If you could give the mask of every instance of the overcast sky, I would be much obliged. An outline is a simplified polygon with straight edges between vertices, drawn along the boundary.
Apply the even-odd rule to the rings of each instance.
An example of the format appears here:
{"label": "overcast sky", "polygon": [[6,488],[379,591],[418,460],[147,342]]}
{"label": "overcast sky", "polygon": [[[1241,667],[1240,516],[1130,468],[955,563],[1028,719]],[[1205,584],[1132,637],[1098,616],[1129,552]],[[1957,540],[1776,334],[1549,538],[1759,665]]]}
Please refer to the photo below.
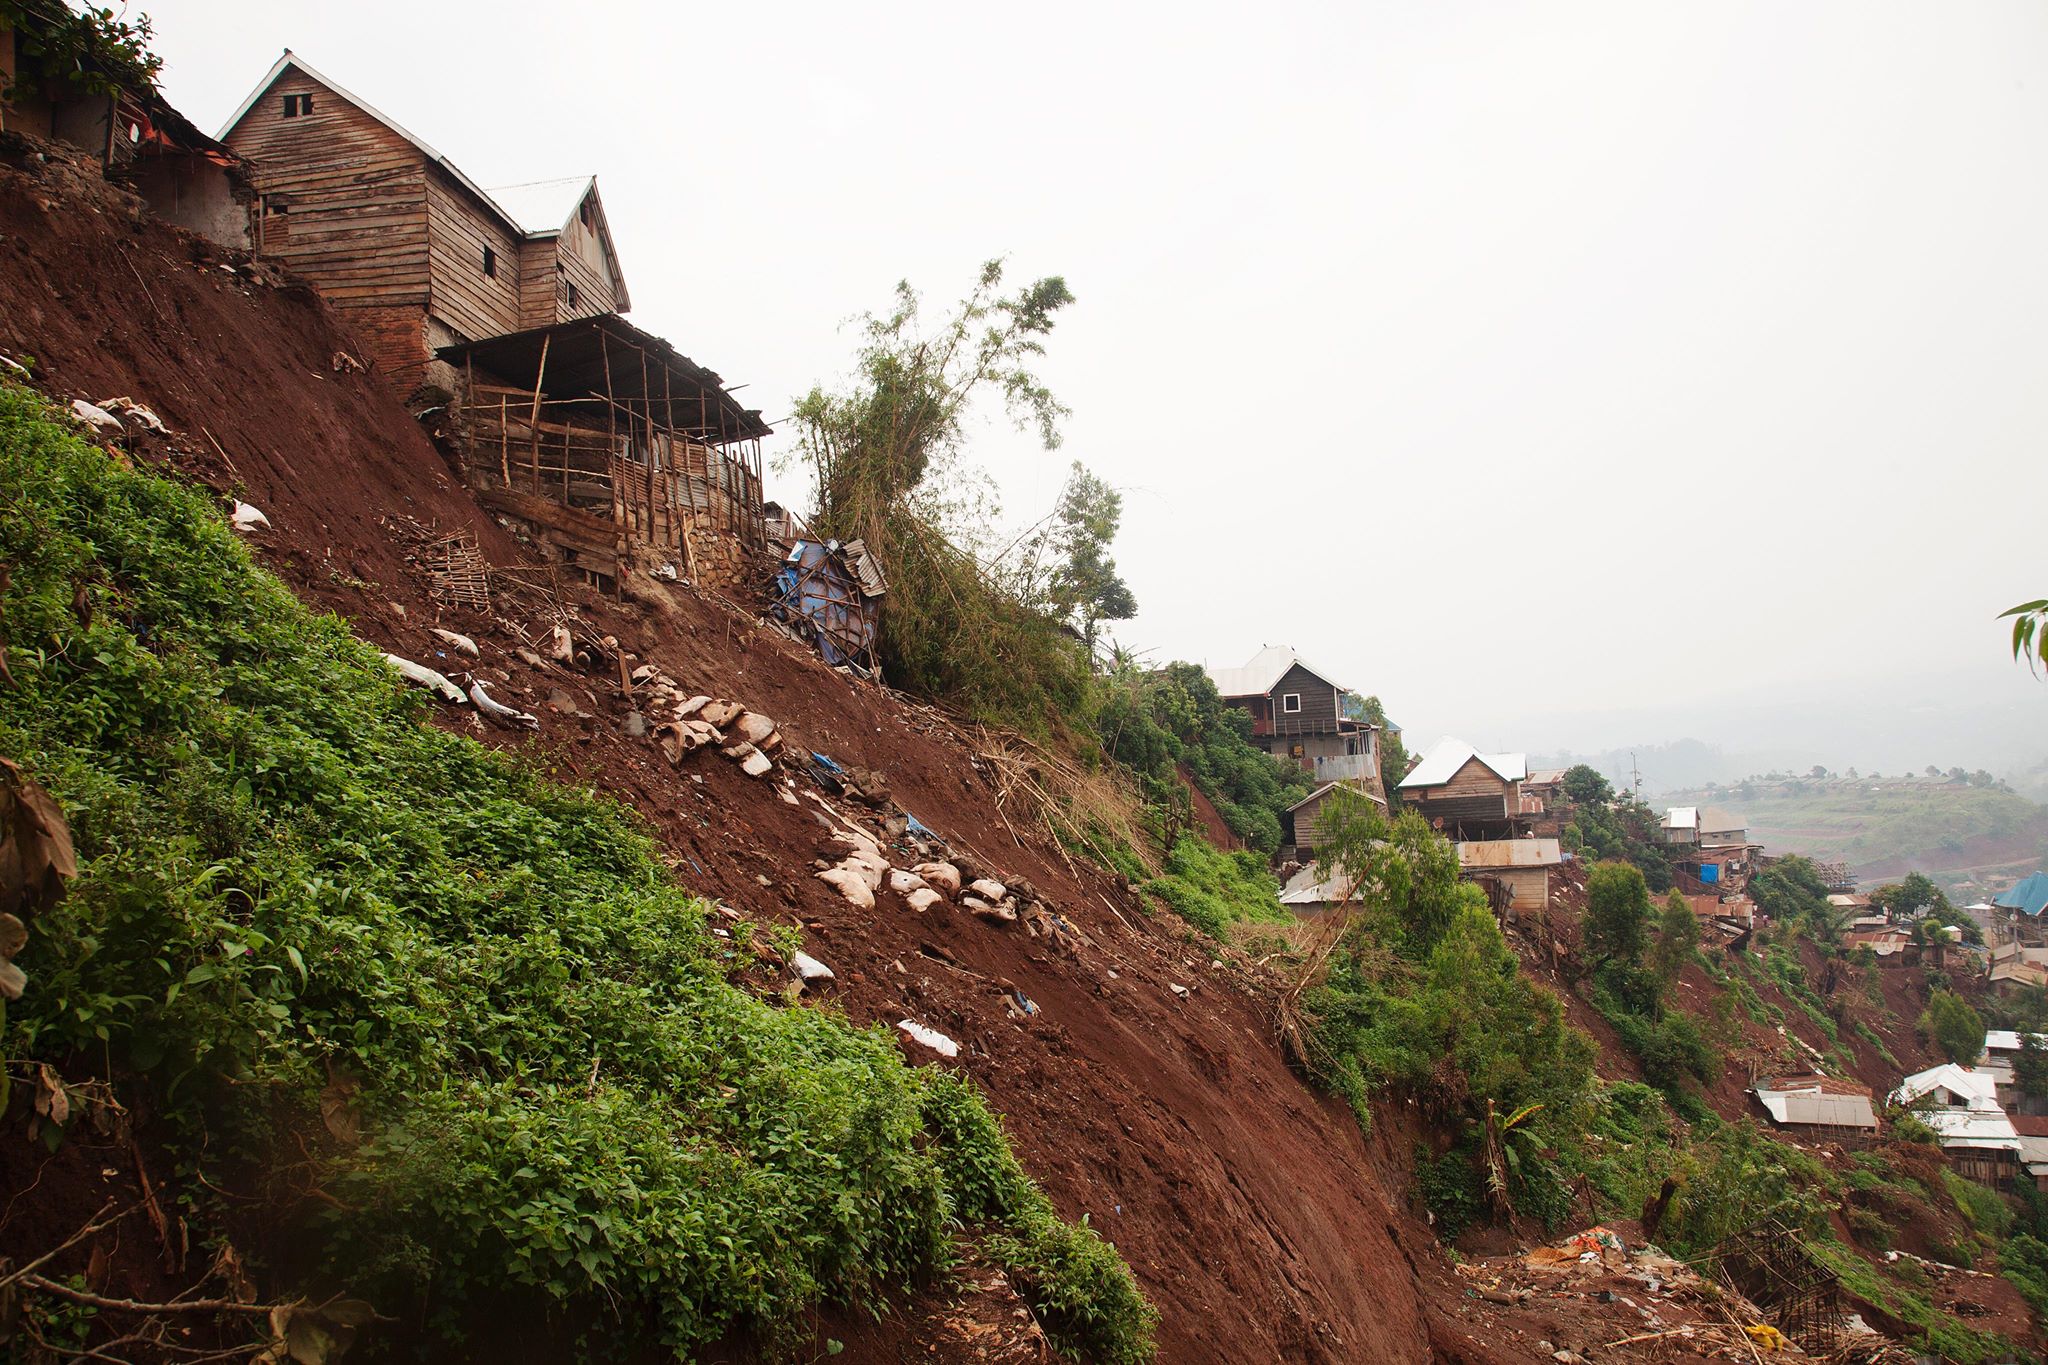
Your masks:
{"label": "overcast sky", "polygon": [[[1541,751],[1697,737],[1746,753],[1771,728],[1833,765],[1984,764],[2048,751],[2048,692],[2006,661],[1997,611],[2048,591],[2041,541],[2048,378],[2048,4],[2015,3],[1373,3],[1309,6],[456,4],[163,1],[152,6],[172,102],[217,129],[285,46],[491,185],[595,172],[641,323],[720,372],[773,420],[809,385],[843,373],[855,338],[841,325],[908,277],[936,306],[960,295],[980,259],[1007,254],[1015,279],[1060,272],[1079,297],[1054,334],[1044,373],[1073,412],[1064,449],[1049,456],[993,420],[977,442],[1015,520],[1036,518],[1077,458],[1127,493],[1118,559],[1143,609],[1119,636],[1156,656],[1235,666],[1265,642],[1290,644],[1354,690],[1378,693],[1419,742],[1452,730],[1478,743]],[[1963,708],[1975,739],[1938,718]]]}

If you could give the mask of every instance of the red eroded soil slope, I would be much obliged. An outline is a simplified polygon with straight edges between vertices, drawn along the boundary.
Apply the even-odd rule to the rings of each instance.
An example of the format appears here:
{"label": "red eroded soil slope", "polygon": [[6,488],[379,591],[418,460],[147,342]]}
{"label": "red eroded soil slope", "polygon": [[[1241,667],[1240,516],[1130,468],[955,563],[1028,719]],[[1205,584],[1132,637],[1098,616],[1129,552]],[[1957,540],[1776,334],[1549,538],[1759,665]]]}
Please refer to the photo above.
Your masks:
{"label": "red eroded soil slope", "polygon": [[[1261,1000],[1103,873],[1071,865],[1043,839],[1013,834],[972,751],[940,717],[834,672],[742,609],[648,582],[623,604],[570,593],[581,618],[691,689],[734,698],[779,720],[795,754],[811,750],[886,773],[897,800],[981,866],[1005,878],[1028,877],[1083,940],[1065,950],[943,907],[921,916],[888,894],[874,910],[856,910],[810,874],[825,832],[811,802],[791,803],[711,754],[672,767],[652,741],[627,735],[630,702],[613,676],[573,677],[522,662],[514,650],[541,619],[536,599],[501,593],[489,614],[435,610],[394,518],[475,530],[494,565],[520,563],[520,545],[478,509],[376,377],[334,370],[333,356],[357,345],[311,291],[224,269],[219,255],[38,168],[0,168],[0,351],[36,357],[38,383],[62,398],[134,396],[173,428],[167,456],[187,473],[255,503],[271,518],[263,555],[304,596],[347,617],[368,641],[434,663],[434,624],[473,635],[497,695],[544,718],[537,737],[482,730],[466,707],[443,718],[631,803],[660,833],[684,882],[750,917],[805,925],[807,948],[838,971],[838,1006],[859,1023],[915,1018],[961,1042],[959,1062],[1001,1110],[1024,1161],[1068,1217],[1086,1216],[1127,1255],[1162,1314],[1161,1359],[1174,1362],[1498,1360],[1496,1353],[1429,1236],[1389,1195],[1377,1172],[1394,1164],[1367,1146],[1347,1110],[1306,1088],[1285,1064]],[[852,1359],[974,1359],[979,1348],[914,1339],[925,1316],[910,1312],[853,1336]],[[572,695],[583,718],[547,709],[556,688]],[[1039,1007],[1019,1020],[1004,1001],[1014,987]],[[905,1041],[915,1063],[935,1057]]]}

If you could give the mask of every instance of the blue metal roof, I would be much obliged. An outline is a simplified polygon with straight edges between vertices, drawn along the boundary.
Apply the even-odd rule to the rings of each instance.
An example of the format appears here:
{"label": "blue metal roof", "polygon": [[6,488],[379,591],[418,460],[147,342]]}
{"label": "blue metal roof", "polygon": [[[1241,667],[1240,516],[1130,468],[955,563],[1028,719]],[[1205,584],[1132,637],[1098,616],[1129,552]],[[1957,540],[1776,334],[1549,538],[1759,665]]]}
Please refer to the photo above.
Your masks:
{"label": "blue metal roof", "polygon": [[2037,871],[1996,897],[1993,903],[2000,907],[2012,909],[2031,915],[2040,915],[2048,906],[2048,872]]}

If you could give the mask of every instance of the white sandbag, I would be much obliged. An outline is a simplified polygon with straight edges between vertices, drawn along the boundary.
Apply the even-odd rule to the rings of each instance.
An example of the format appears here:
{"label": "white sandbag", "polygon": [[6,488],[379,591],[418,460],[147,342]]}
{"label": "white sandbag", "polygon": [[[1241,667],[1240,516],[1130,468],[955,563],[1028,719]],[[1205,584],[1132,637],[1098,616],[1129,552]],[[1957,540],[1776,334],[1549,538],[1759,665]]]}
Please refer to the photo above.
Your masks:
{"label": "white sandbag", "polygon": [[230,512],[230,522],[237,531],[249,532],[259,528],[268,529],[272,525],[267,517],[261,510],[250,504],[237,500],[232,505]]}
{"label": "white sandbag", "polygon": [[959,1053],[958,1044],[947,1036],[909,1019],[901,1020],[897,1027],[913,1040],[947,1058],[956,1058]]}
{"label": "white sandbag", "polygon": [[892,868],[888,875],[890,889],[900,895],[907,895],[916,890],[925,889],[927,885],[923,879],[913,872]]}
{"label": "white sandbag", "polygon": [[848,902],[861,909],[872,909],[875,903],[872,887],[858,868],[841,865],[813,874],[820,880],[834,887]]}
{"label": "white sandbag", "polygon": [[503,704],[490,697],[481,680],[472,679],[468,695],[481,714],[500,725],[539,729],[539,721],[536,716]]}
{"label": "white sandbag", "polygon": [[910,908],[920,913],[926,912],[934,905],[943,903],[943,898],[935,890],[925,887],[909,892],[905,899]]}
{"label": "white sandbag", "polygon": [[993,903],[1002,901],[1007,895],[1007,890],[1001,883],[985,878],[972,882],[968,889],[985,900]]}
{"label": "white sandbag", "polygon": [[445,700],[458,705],[468,701],[465,693],[440,672],[387,652],[383,658],[407,680],[417,685],[433,690]]}
{"label": "white sandbag", "polygon": [[433,628],[431,632],[434,636],[460,653],[473,657],[480,657],[480,652],[473,639],[463,634],[439,628]]}
{"label": "white sandbag", "polygon": [[836,980],[835,975],[831,968],[817,959],[800,950],[791,955],[790,964],[800,978],[807,983]]}
{"label": "white sandbag", "polygon": [[121,420],[113,414],[83,399],[73,401],[71,407],[74,416],[101,434],[119,434],[125,430]]}
{"label": "white sandbag", "polygon": [[954,865],[944,862],[929,862],[914,866],[912,871],[922,878],[927,884],[947,895],[957,894],[961,888],[961,875]]}

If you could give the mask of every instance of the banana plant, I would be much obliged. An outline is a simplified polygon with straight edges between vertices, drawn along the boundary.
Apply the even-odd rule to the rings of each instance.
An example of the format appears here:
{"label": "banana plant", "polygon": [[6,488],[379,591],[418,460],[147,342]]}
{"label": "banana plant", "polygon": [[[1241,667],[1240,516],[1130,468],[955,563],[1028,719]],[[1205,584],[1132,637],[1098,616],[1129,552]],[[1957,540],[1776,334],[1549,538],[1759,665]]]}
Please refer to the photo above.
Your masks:
{"label": "banana plant", "polygon": [[1519,1175],[1524,1156],[1534,1157],[1536,1137],[1531,1127],[1533,1117],[1545,1107],[1542,1103],[1529,1103],[1505,1116],[1490,1097],[1486,1105],[1481,1155],[1489,1198],[1501,1216],[1512,1217],[1513,1211],[1509,1177]]}

